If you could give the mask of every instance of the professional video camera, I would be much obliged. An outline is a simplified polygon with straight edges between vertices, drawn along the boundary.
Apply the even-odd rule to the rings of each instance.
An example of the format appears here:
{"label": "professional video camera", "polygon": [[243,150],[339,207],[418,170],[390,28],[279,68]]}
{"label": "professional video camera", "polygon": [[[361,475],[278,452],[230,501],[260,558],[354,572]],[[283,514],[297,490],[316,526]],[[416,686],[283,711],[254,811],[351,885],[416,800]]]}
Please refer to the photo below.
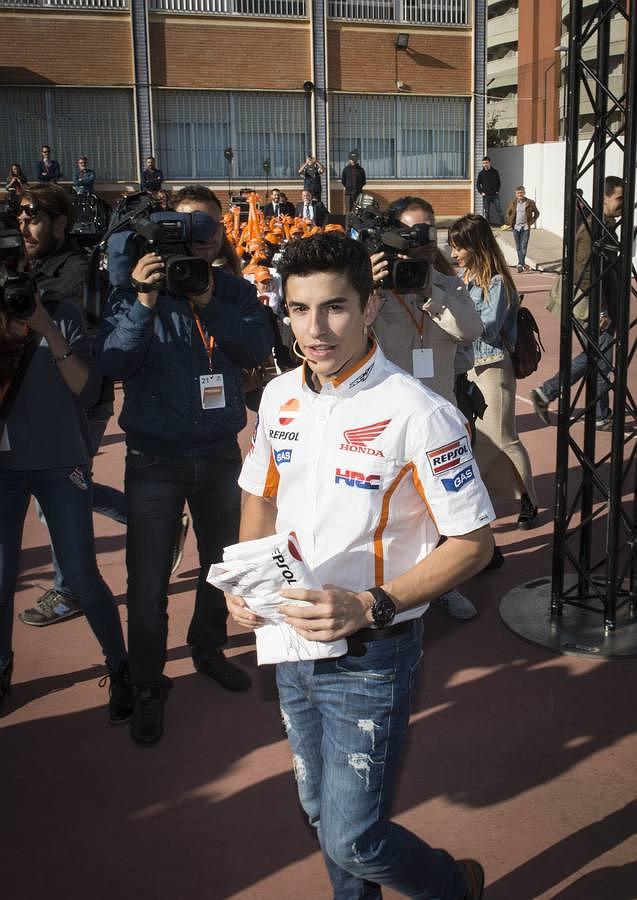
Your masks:
{"label": "professional video camera", "polygon": [[113,286],[125,289],[131,289],[131,272],[140,258],[151,251],[161,255],[165,265],[165,279],[157,288],[175,296],[203,293],[208,287],[210,276],[209,264],[204,260],[193,256],[189,248],[191,242],[206,242],[210,240],[219,226],[205,213],[198,211],[191,213],[165,212],[151,212],[142,208],[139,213],[126,217],[107,237],[107,248],[109,279]]}
{"label": "professional video camera", "polygon": [[395,288],[400,294],[421,289],[426,283],[430,266],[426,261],[401,258],[398,254],[405,254],[412,248],[436,242],[436,230],[434,226],[420,224],[409,227],[404,225],[393,215],[381,210],[377,200],[370,195],[364,193],[359,195],[352,211],[348,217],[348,233],[350,237],[362,241],[370,254],[383,252],[388,260],[389,273],[382,283],[382,287]]}
{"label": "professional video camera", "polygon": [[23,242],[20,233],[16,228],[6,227],[0,227],[0,307],[4,308],[9,316],[15,319],[27,319],[35,312],[36,306],[35,289],[32,279],[28,273],[19,271],[20,265],[25,260]]}

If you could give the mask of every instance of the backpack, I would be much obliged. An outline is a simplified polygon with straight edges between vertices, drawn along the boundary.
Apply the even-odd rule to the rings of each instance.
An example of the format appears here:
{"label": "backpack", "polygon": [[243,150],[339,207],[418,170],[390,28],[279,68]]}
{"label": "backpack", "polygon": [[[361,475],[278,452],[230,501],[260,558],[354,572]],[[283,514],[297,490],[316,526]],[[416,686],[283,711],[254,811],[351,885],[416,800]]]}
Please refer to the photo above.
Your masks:
{"label": "backpack", "polygon": [[515,346],[509,348],[510,355],[515,375],[518,380],[526,378],[537,370],[542,354],[545,349],[542,343],[538,325],[531,311],[522,305],[524,295],[520,295],[520,303],[517,313],[517,338]]}

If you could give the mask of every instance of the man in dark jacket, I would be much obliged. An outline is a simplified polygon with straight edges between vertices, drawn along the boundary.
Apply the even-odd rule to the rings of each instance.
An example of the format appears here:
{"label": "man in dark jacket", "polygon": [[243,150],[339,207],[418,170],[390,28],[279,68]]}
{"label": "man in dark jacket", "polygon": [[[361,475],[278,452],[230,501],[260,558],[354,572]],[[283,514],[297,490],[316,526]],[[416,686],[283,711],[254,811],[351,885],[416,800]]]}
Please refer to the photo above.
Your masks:
{"label": "man in dark jacket", "polygon": [[295,215],[312,222],[321,228],[325,223],[329,214],[327,209],[321,201],[313,198],[309,190],[304,189],[302,192],[302,198],[300,203],[296,205]]}
{"label": "man in dark jacket", "polygon": [[41,149],[40,153],[41,157],[38,163],[37,172],[37,180],[42,183],[56,183],[61,177],[61,170],[58,162],[51,158],[51,151],[49,145],[44,145]]}
{"label": "man in dark jacket", "polygon": [[[500,186],[501,186],[499,173],[492,165],[489,157],[485,156],[482,161],[482,170],[479,172],[476,183],[476,188],[483,198],[483,215],[491,225],[498,226],[502,224],[502,213],[499,196]],[[495,217],[492,212],[493,208],[495,211]]]}
{"label": "man in dark jacket", "polygon": [[359,163],[359,158],[357,152],[353,151],[349,154],[348,162],[343,170],[341,180],[346,193],[347,203],[347,210],[351,211],[356,198],[363,188],[366,182],[366,174],[364,169]]}
{"label": "man in dark jacket", "polygon": [[141,190],[154,194],[161,190],[163,179],[163,174],[162,170],[157,168],[155,158],[151,156],[146,159],[146,167],[142,173]]}
{"label": "man in dark jacket", "polygon": [[[130,735],[140,744],[157,743],[163,732],[163,710],[170,682],[162,675],[166,658],[167,624],[167,594],[174,536],[184,503],[188,501],[198,544],[200,568],[194,611],[187,636],[196,669],[231,691],[248,689],[250,678],[226,658],[221,649],[227,639],[224,595],[205,581],[211,564],[220,560],[223,547],[237,541],[240,510],[240,492],[237,481],[242,461],[237,436],[246,423],[241,369],[258,366],[270,355],[273,339],[264,307],[258,302],[253,285],[221,269],[211,269],[208,287],[203,293],[176,297],[163,292],[164,261],[152,252],[139,259],[131,272],[131,289],[115,289],[96,348],[98,363],[109,377],[124,381],[124,406],[119,422],[126,434],[127,450],[125,489],[128,507],[127,556],[128,580],[128,631],[131,673],[137,691]],[[174,205],[178,212],[203,214],[208,232],[190,250],[210,265],[218,257],[223,236],[220,203],[212,192],[200,185],[178,191]]]}

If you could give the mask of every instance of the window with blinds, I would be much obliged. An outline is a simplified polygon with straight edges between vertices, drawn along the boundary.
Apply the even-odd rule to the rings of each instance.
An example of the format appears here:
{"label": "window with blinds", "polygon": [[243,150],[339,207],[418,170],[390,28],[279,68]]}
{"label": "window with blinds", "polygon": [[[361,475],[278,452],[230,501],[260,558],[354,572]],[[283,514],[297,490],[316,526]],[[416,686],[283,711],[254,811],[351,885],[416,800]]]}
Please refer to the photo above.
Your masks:
{"label": "window with blinds", "polygon": [[54,158],[60,163],[63,180],[72,180],[79,154],[88,155],[90,167],[94,169],[98,180],[129,180],[137,178],[137,168],[135,155],[135,126],[132,91],[124,89],[55,88],[43,87],[5,87],[0,94],[0,174],[8,172],[11,162],[20,163],[29,180],[35,179],[40,146],[50,144]]}
{"label": "window with blinds", "polygon": [[469,21],[469,7],[468,0],[328,0],[328,15],[332,18],[354,21],[414,23],[420,25],[467,25]]}
{"label": "window with blinds", "polygon": [[415,178],[438,179],[455,179],[468,177],[470,130],[470,100],[463,97],[431,97],[340,94],[331,94],[331,140],[333,167],[332,176],[339,178],[351,150],[357,151],[368,179],[410,179]]}
{"label": "window with blinds", "polygon": [[[191,91],[157,89],[154,93],[155,144],[158,163],[167,179],[221,179],[230,176],[234,179],[253,179],[264,176],[263,162],[270,160],[270,178],[295,178],[311,144],[309,99],[305,93]],[[231,166],[225,161],[223,150],[232,146],[234,156]]]}

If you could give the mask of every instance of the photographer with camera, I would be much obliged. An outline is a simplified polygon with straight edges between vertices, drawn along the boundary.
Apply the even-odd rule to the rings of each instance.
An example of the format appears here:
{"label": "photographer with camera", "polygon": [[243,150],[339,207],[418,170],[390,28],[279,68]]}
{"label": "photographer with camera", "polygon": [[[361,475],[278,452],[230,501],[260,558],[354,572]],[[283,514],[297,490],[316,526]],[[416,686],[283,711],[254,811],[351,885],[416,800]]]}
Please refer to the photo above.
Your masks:
{"label": "photographer with camera", "polygon": [[99,391],[101,379],[92,358],[91,347],[78,309],[55,292],[44,293],[41,300],[32,278],[23,272],[24,261],[21,235],[6,222],[0,232],[0,392],[0,704],[10,694],[13,657],[11,642],[14,597],[19,569],[19,555],[24,522],[31,496],[38,500],[46,516],[55,549],[70,586],[104,652],[110,677],[109,717],[113,725],[129,720],[132,710],[132,691],[119,615],[112,594],[97,569],[92,522],[90,463],[83,406],[93,403]]}
{"label": "photographer with camera", "polygon": [[155,744],[163,734],[164,707],[170,682],[164,675],[167,635],[167,594],[174,536],[184,504],[187,500],[198,544],[200,567],[194,610],[187,637],[196,670],[212,678],[228,690],[241,691],[251,686],[249,677],[225,657],[221,649],[227,639],[224,595],[205,581],[211,564],[220,560],[223,547],[237,541],[241,496],[237,481],[242,459],[236,436],[247,424],[241,370],[258,366],[269,356],[273,340],[265,308],[258,302],[254,286],[220,268],[211,269],[222,245],[221,205],[215,195],[202,185],[179,190],[174,199],[175,212],[155,213],[131,223],[131,228],[109,238],[109,275],[115,288],[96,348],[98,363],[109,377],[124,381],[124,406],[120,420],[127,442],[125,489],[128,513],[127,548],[128,588],[127,597],[131,671],[135,689],[135,705],[131,726],[131,739],[142,744]]}
{"label": "photographer with camera", "polygon": [[[481,333],[482,324],[468,293],[437,246],[434,211],[430,204],[422,198],[406,196],[390,204],[378,235],[383,248],[371,253],[372,271],[379,302],[379,311],[373,327],[379,344],[388,358],[433,391],[456,405],[455,383],[456,377],[455,359],[457,348],[465,342],[473,341]],[[474,617],[477,613],[471,601],[458,591],[452,590],[439,598],[438,602],[453,618],[466,619]],[[375,241],[370,249],[375,249],[379,244]]]}
{"label": "photographer with camera", "polygon": [[[70,235],[75,220],[71,197],[60,187],[51,183],[26,187],[19,202],[17,219],[31,273],[39,292],[54,290],[73,303],[84,319],[83,311],[88,259]],[[22,623],[38,627],[50,625],[81,615],[82,609],[73,596],[70,586],[52,548],[54,576],[53,587],[45,591],[33,607],[20,613]],[[113,414],[114,391],[112,383],[104,379],[95,404],[86,411],[89,441],[92,457],[97,453],[109,420]],[[126,522],[125,498],[122,492],[109,485],[92,484],[93,510],[122,524]]]}
{"label": "photographer with camera", "polygon": [[304,162],[298,170],[298,174],[303,177],[303,190],[309,191],[311,196],[318,201],[321,201],[322,189],[321,177],[325,170],[323,165],[310,153],[308,153]]}

